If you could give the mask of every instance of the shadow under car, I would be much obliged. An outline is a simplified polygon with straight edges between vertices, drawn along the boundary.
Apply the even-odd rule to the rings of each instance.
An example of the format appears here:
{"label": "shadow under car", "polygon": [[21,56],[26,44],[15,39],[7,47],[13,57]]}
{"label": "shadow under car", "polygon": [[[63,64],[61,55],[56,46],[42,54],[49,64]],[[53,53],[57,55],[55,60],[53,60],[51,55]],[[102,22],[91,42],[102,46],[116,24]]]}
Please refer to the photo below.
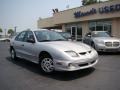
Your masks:
{"label": "shadow under car", "polygon": [[51,78],[62,81],[68,81],[73,80],[87,76],[91,74],[91,72],[92,74],[94,70],[95,72],[95,68],[91,67],[93,68],[91,68],[80,70],[67,72],[65,71],[56,71],[50,74],[46,74],[42,73],[39,67],[39,65],[29,61],[23,59],[11,60],[11,58],[9,57],[5,58],[10,62],[19,66],[25,68],[30,71],[43,76],[49,78]]}

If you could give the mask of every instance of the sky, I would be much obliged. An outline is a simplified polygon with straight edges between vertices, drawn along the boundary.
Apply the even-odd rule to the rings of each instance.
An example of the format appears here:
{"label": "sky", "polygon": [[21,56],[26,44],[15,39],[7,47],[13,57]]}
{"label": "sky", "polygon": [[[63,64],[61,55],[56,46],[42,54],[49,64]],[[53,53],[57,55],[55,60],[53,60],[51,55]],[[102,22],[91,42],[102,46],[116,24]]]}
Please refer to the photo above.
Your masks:
{"label": "sky", "polygon": [[53,9],[58,8],[59,10],[60,11],[68,9],[65,7],[69,5],[69,8],[72,8],[81,6],[81,0],[0,0],[0,28],[2,28],[4,32],[5,28],[6,30],[10,29],[14,29],[14,27],[17,27],[17,32],[28,29],[37,29],[37,20],[40,18],[44,18],[51,17],[53,13],[52,10]]}

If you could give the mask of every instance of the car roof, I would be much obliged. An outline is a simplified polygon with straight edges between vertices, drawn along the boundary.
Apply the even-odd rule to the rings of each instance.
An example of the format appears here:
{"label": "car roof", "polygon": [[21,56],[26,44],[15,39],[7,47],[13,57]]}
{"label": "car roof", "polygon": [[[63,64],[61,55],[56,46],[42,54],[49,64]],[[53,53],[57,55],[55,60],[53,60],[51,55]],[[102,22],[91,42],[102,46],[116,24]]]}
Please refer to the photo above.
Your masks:
{"label": "car roof", "polygon": [[27,29],[29,30],[24,30],[20,32],[27,31],[33,31],[31,32],[38,31],[50,31],[55,32],[57,31],[46,29],[35,29],[37,30],[33,29],[35,30],[31,29]]}
{"label": "car roof", "polygon": [[[47,29],[28,29],[26,30],[22,30],[25,31],[50,31]],[[22,32],[22,31],[21,30],[21,32]]]}

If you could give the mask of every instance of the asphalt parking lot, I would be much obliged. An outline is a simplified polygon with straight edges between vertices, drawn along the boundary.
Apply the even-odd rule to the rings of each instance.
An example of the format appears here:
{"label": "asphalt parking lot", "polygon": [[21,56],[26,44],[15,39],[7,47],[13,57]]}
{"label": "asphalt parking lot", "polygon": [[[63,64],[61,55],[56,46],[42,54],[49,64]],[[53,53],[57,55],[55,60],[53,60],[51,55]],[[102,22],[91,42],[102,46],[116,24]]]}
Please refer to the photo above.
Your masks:
{"label": "asphalt parking lot", "polygon": [[25,60],[22,60],[20,59],[16,61],[12,61],[10,58],[10,55],[8,50],[9,46],[9,44],[7,43],[0,42],[0,90],[120,90],[120,53],[100,53],[99,57],[99,61],[95,68],[92,68],[84,70],[71,72],[56,72],[50,75],[45,75],[41,73],[38,67],[38,65]]}

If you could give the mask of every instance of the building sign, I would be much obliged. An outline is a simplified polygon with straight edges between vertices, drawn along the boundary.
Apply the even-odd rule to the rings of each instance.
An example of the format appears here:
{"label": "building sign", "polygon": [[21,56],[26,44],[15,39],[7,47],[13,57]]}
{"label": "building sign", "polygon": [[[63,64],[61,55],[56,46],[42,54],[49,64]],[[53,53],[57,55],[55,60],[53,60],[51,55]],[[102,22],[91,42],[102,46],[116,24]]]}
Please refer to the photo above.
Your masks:
{"label": "building sign", "polygon": [[120,11],[120,4],[116,4],[116,5],[105,6],[100,8],[99,7],[97,11],[97,9],[93,8],[91,10],[84,12],[78,11],[74,13],[74,17],[76,18],[80,18],[80,17],[92,15],[97,13],[98,10],[98,14],[99,13],[102,14],[106,13],[110,13],[118,11]]}
{"label": "building sign", "polygon": [[120,11],[120,4],[116,4],[116,5],[107,6],[99,8],[99,13],[103,14],[104,13],[109,13],[117,11]]}
{"label": "building sign", "polygon": [[74,13],[75,18],[77,18],[90,15],[96,14],[97,10],[96,12],[96,9],[92,8],[90,11],[84,12],[79,11]]}

